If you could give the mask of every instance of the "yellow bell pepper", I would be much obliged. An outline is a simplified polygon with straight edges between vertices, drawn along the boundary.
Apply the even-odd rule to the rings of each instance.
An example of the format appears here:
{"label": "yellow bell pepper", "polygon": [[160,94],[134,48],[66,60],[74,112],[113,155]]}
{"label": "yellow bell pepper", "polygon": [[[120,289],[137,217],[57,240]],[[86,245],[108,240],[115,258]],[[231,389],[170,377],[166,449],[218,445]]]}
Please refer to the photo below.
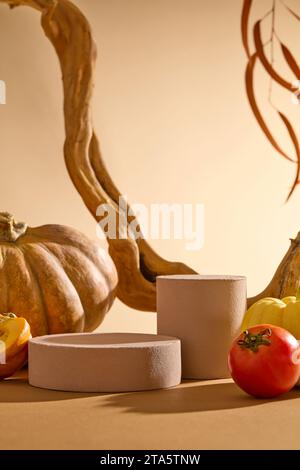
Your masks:
{"label": "yellow bell pepper", "polygon": [[294,335],[296,339],[300,339],[300,288],[295,296],[291,296],[279,299],[269,297],[261,299],[251,306],[246,313],[242,325],[242,330],[246,330],[252,326],[260,324],[271,324],[285,328],[287,330]]}

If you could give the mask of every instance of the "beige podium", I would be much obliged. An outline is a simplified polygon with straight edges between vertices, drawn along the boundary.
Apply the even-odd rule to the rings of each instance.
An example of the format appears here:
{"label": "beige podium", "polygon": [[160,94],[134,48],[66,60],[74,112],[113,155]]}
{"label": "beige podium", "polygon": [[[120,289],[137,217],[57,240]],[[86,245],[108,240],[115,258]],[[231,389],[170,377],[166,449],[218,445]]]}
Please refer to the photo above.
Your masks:
{"label": "beige podium", "polygon": [[180,341],[176,338],[146,334],[124,333],[79,333],[77,334],[62,334],[37,337],[30,340],[29,345],[29,384],[38,387],[56,390],[86,392],[122,392],[159,389],[172,387],[178,385],[181,380],[181,366]]}
{"label": "beige podium", "polygon": [[239,333],[243,317],[246,310],[246,278],[242,276],[213,276],[191,275],[171,275],[169,276],[158,276],[157,281],[157,301],[158,333],[162,335],[166,334],[180,338],[182,350],[182,370],[183,378],[198,379],[210,379],[225,378],[229,376],[227,365],[227,355],[232,341]]}

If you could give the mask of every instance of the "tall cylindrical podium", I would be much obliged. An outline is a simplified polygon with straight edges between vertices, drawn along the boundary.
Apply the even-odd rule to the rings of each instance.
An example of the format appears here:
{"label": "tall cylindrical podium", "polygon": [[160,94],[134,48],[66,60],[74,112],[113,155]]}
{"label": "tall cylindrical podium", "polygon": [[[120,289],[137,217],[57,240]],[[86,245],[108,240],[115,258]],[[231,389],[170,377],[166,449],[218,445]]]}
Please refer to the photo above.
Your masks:
{"label": "tall cylindrical podium", "polygon": [[247,297],[246,292],[246,277],[240,276],[169,275],[171,276],[158,276],[157,281],[157,300],[158,334],[175,336],[181,340],[182,350],[182,366],[183,378],[200,379],[212,379],[228,377],[229,373],[227,365],[227,355],[233,339],[239,334],[242,320],[246,310]]}

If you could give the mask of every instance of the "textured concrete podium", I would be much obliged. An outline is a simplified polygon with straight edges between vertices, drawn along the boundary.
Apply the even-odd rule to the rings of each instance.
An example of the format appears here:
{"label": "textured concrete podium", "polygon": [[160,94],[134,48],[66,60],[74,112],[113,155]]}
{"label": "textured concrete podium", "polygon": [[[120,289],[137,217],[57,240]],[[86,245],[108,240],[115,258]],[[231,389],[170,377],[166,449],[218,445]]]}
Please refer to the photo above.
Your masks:
{"label": "textured concrete podium", "polygon": [[148,390],[173,387],[179,384],[181,380],[181,359],[180,342],[177,338],[148,334],[124,333],[80,333],[76,334],[66,334],[50,335],[31,339],[29,345],[29,384],[39,387],[57,390],[87,392],[114,392]]}
{"label": "textured concrete podium", "polygon": [[214,275],[172,275],[168,276],[158,276],[157,281],[158,334],[166,334],[180,338],[182,350],[182,372],[183,378],[196,379],[217,379],[229,377],[227,363],[227,355],[233,340],[240,333],[240,329],[246,309],[247,296],[246,287],[246,278],[242,276]]}

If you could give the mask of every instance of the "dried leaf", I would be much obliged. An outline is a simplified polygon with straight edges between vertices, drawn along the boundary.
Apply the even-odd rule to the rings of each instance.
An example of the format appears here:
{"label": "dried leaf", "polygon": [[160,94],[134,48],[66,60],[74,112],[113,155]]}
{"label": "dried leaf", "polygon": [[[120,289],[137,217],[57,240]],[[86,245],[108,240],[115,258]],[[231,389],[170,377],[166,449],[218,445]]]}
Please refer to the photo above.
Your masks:
{"label": "dried leaf", "polygon": [[289,7],[285,4],[284,3],[285,8],[298,20],[300,21],[300,16],[297,14]]}
{"label": "dried leaf", "polygon": [[257,54],[261,62],[265,69],[272,78],[279,84],[290,91],[295,91],[296,89],[291,83],[287,81],[276,72],[273,67],[270,63],[265,54],[261,36],[261,22],[259,19],[256,23],[253,30],[254,36],[254,41]]}
{"label": "dried leaf", "polygon": [[242,42],[246,53],[248,58],[250,58],[250,52],[248,40],[248,24],[251,6],[252,4],[252,0],[244,0],[241,19],[241,26]]}
{"label": "dried leaf", "polygon": [[289,49],[282,43],[280,43],[281,45],[281,49],[286,61],[291,69],[295,75],[297,79],[300,79],[300,69],[295,59]]}
{"label": "dried leaf", "polygon": [[291,124],[285,115],[279,111],[278,112],[278,113],[286,127],[294,146],[297,158],[297,166],[296,175],[291,189],[288,195],[287,200],[288,201],[293,193],[296,187],[299,183],[300,169],[300,149],[298,140],[294,130]]}
{"label": "dried leaf", "polygon": [[246,84],[246,89],[249,102],[252,110],[254,114],[259,125],[269,141],[272,145],[283,157],[292,162],[296,162],[291,157],[287,155],[287,153],[283,151],[274,138],[264,120],[257,104],[254,92],[254,70],[258,54],[254,53],[250,58],[246,70],[245,78]]}

